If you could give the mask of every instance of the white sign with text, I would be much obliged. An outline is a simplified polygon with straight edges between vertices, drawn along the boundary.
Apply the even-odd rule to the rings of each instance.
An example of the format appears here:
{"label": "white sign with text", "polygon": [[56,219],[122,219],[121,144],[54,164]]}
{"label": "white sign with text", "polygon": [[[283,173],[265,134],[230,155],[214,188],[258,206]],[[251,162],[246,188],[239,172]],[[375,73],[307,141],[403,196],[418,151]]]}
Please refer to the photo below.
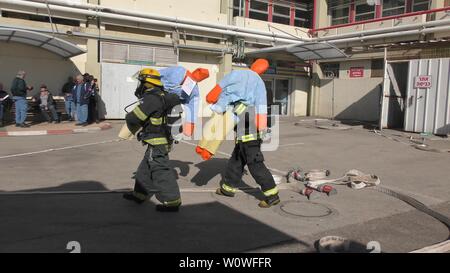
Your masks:
{"label": "white sign with text", "polygon": [[432,86],[432,76],[430,75],[422,75],[420,76],[416,76],[414,79],[414,88],[431,88]]}
{"label": "white sign with text", "polygon": [[190,77],[186,77],[186,78],[181,88],[186,94],[190,96],[197,83],[192,79]]}

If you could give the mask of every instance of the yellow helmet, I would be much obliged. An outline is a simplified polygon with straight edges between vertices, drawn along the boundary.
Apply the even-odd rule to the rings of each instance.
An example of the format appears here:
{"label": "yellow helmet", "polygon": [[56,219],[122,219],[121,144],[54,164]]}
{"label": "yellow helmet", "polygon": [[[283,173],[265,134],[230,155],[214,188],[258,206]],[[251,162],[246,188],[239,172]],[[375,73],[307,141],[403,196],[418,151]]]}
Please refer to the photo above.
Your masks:
{"label": "yellow helmet", "polygon": [[163,86],[162,82],[161,81],[161,76],[158,70],[149,68],[145,68],[139,71],[138,80],[142,82],[147,82],[157,86]]}

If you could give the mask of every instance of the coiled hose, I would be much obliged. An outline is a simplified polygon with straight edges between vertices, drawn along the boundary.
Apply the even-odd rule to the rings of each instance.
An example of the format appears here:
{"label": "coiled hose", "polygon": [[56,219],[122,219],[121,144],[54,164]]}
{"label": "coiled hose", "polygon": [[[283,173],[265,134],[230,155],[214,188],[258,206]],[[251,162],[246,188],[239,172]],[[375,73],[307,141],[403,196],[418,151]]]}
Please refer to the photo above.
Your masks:
{"label": "coiled hose", "polygon": [[450,218],[436,211],[431,209],[427,206],[416,199],[407,195],[399,193],[387,188],[380,186],[370,188],[372,189],[398,199],[406,203],[420,211],[425,213],[429,215],[444,224],[449,230],[449,234],[447,238],[448,241],[450,238]]}

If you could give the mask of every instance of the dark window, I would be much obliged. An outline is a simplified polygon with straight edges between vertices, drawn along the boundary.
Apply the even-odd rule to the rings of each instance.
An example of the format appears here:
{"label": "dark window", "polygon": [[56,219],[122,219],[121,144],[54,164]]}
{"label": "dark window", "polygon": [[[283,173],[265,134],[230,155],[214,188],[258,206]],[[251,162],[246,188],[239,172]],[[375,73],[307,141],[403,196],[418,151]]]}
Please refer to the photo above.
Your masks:
{"label": "dark window", "polygon": [[249,14],[249,18],[258,20],[267,21],[268,19],[268,14],[261,13],[252,11],[250,10]]}
{"label": "dark window", "polygon": [[251,0],[253,1],[250,1],[250,6],[249,17],[252,19],[267,21],[268,19],[268,3],[260,1],[255,0]]}
{"label": "dark window", "polygon": [[268,3],[255,0],[251,0],[253,1],[250,1],[250,9],[259,10],[257,11],[267,12],[268,10]]}
{"label": "dark window", "polygon": [[332,25],[336,25],[349,23],[349,16],[350,6],[351,0],[328,0],[328,15],[330,18],[330,24]]}
{"label": "dark window", "polygon": [[[310,28],[311,26],[311,19],[313,7],[312,0],[306,1],[308,0],[282,1],[274,0],[272,7],[272,21],[275,23],[290,25],[292,19],[294,19],[295,26]],[[267,21],[269,20],[269,0],[250,0],[249,18],[253,19]],[[245,6],[246,0],[233,0],[233,16],[245,15]],[[294,14],[295,18],[291,18],[291,11],[294,7]],[[241,8],[238,7],[241,3]]]}
{"label": "dark window", "polygon": [[321,64],[320,64],[323,74],[325,78],[339,78],[339,75],[340,63],[323,63]]}
{"label": "dark window", "polygon": [[405,11],[405,0],[383,0],[383,17],[396,15],[403,14]]}
{"label": "dark window", "polygon": [[430,7],[430,0],[413,0],[413,4],[412,9],[413,12],[420,11],[428,10]]}
{"label": "dark window", "polygon": [[311,27],[310,21],[311,23],[311,12],[313,12],[306,9],[298,9],[298,7],[295,11],[295,26],[309,28]]}
{"label": "dark window", "polygon": [[373,59],[371,63],[371,76],[372,78],[379,77],[384,77],[384,60],[382,59]]}
{"label": "dark window", "polygon": [[245,0],[233,0],[233,15],[234,17],[239,16],[245,16]]}
{"label": "dark window", "polygon": [[290,8],[289,6],[285,6],[275,3],[274,2],[273,9],[273,22],[276,23],[284,24],[289,25],[290,23]]}
{"label": "dark window", "polygon": [[361,21],[373,19],[375,18],[375,5],[361,4],[357,4],[355,7],[355,21]]}
{"label": "dark window", "polygon": [[290,18],[287,18],[283,17],[273,16],[273,22],[276,23],[288,25],[290,24]]}
{"label": "dark window", "polygon": [[284,15],[289,16],[290,14],[290,8],[285,6],[281,6],[274,4],[274,14]]}
{"label": "dark window", "polygon": [[[22,13],[6,11],[2,11],[1,13],[3,18],[4,17],[13,18],[27,20],[42,22],[50,22],[50,18],[48,16],[44,16],[31,14]],[[76,20],[67,19],[63,18],[55,17],[52,16],[52,22],[56,24],[66,25],[73,26],[80,26],[80,22]]]}

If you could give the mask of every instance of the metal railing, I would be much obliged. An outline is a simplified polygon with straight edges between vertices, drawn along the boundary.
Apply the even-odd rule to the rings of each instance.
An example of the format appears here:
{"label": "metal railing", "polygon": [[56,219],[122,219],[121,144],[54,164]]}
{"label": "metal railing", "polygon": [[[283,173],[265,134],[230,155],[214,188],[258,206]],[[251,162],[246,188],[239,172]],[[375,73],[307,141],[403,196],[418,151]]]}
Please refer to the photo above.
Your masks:
{"label": "metal railing", "polygon": [[351,26],[360,25],[361,25],[361,30],[363,30],[365,24],[380,22],[391,20],[397,20],[408,17],[412,17],[416,16],[425,15],[441,12],[450,12],[450,6],[446,7],[433,9],[422,11],[412,12],[398,15],[390,16],[361,21],[355,22],[336,25],[326,27],[322,28],[312,29],[310,30],[310,34],[313,35],[317,34],[319,32],[323,31],[327,31],[335,29],[338,29]]}

